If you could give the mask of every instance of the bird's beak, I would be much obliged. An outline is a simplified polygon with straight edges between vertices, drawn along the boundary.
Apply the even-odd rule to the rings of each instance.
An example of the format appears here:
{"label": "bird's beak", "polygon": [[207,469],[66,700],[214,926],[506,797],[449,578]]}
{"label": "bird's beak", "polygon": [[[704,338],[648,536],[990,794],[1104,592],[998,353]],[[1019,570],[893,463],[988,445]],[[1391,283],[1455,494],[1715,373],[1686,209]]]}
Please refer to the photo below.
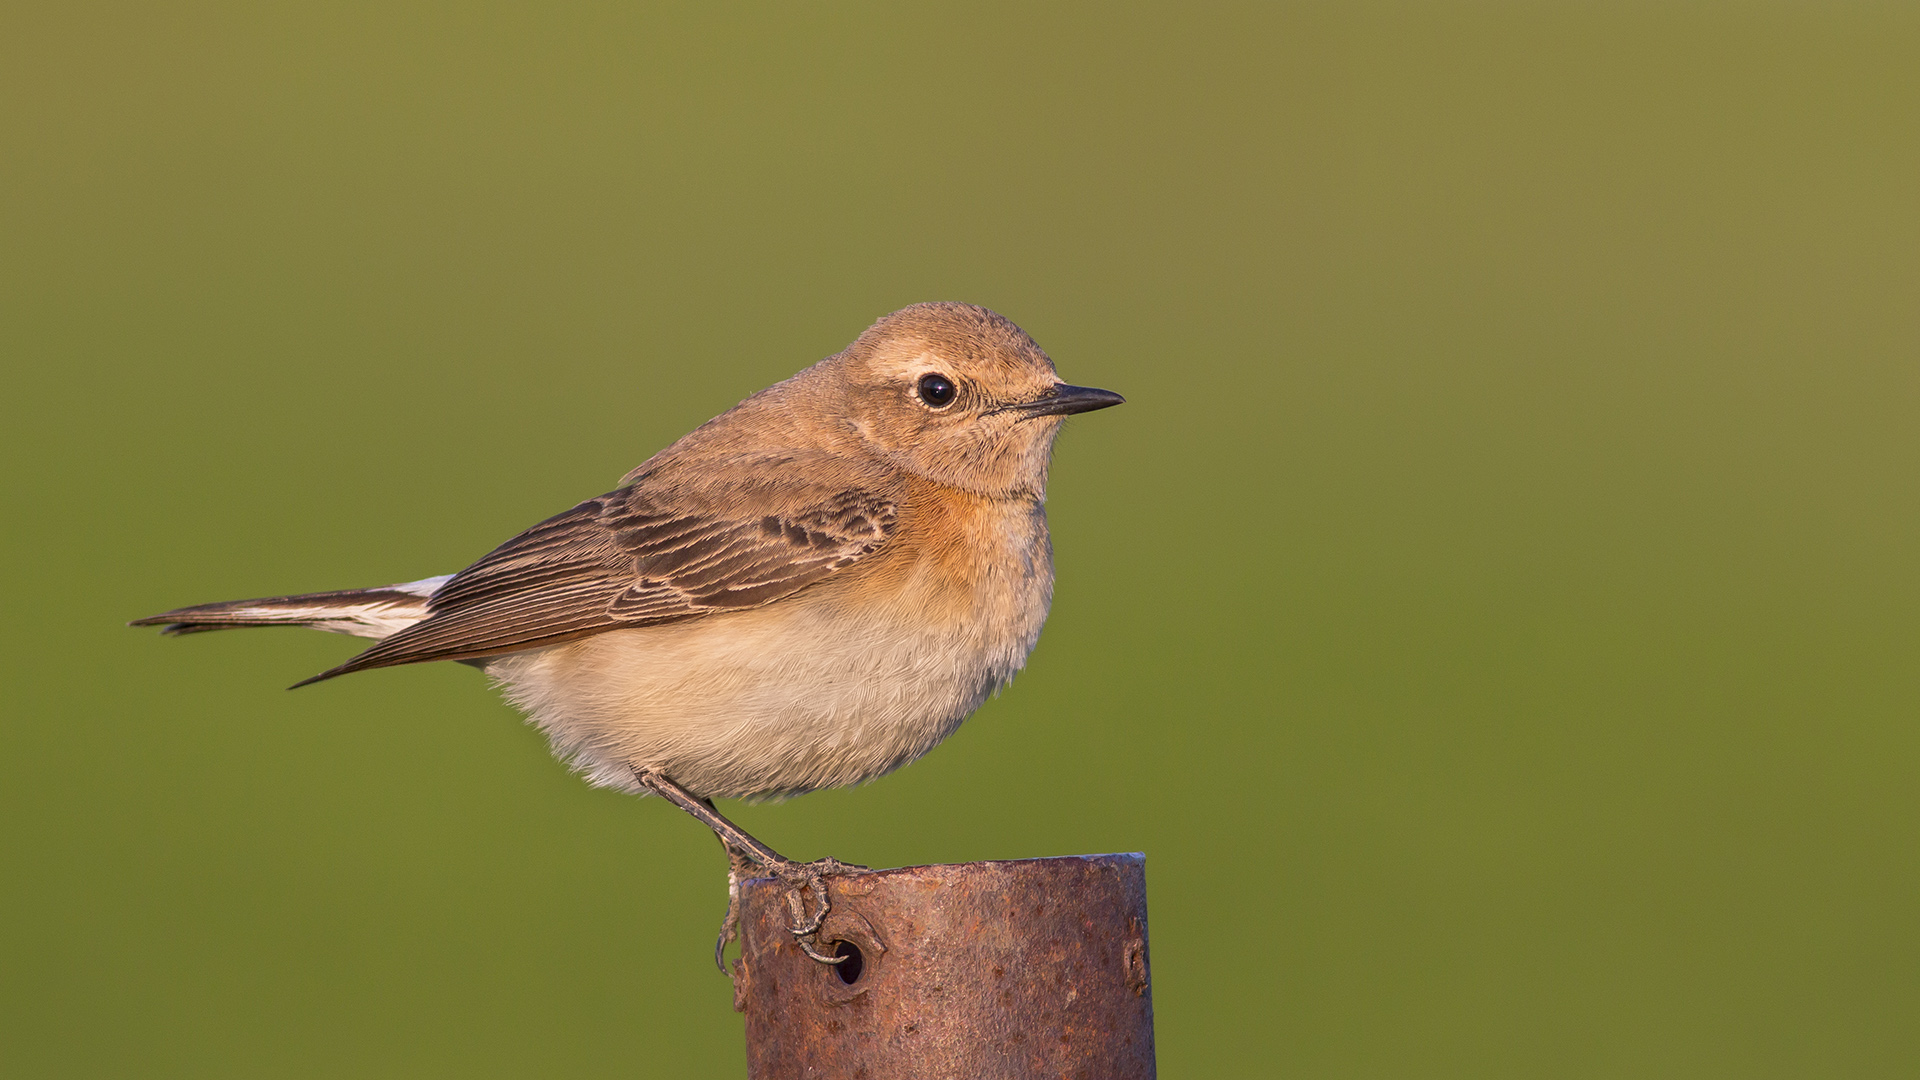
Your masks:
{"label": "bird's beak", "polygon": [[1075,414],[1099,410],[1124,403],[1125,399],[1120,395],[1108,390],[1062,384],[1057,384],[1035,399],[1007,407],[1012,411],[1022,414],[1023,418]]}

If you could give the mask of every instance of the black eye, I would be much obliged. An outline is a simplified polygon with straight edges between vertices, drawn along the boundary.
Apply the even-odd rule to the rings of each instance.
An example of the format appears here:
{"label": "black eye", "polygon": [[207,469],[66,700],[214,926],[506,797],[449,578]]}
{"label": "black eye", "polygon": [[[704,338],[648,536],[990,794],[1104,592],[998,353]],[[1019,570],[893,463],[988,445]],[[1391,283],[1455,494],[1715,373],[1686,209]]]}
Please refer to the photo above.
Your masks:
{"label": "black eye", "polygon": [[952,403],[956,394],[956,388],[948,378],[938,373],[929,373],[922,376],[917,383],[918,393],[921,400],[931,407],[940,408]]}

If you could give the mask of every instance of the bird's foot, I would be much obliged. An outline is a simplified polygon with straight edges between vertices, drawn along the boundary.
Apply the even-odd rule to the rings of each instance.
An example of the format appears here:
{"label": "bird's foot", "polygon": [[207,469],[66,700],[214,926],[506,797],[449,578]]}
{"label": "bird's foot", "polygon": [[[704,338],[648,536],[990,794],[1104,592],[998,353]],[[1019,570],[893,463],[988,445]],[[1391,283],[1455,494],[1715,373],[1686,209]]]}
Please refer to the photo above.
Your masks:
{"label": "bird's foot", "polygon": [[740,939],[744,884],[748,879],[764,877],[779,881],[788,888],[785,898],[791,920],[788,929],[803,952],[819,963],[839,964],[844,958],[824,955],[817,947],[817,935],[831,908],[831,899],[824,879],[835,875],[867,871],[869,867],[844,863],[830,857],[805,864],[782,859],[763,862],[748,853],[729,847],[728,905],[714,952],[716,965],[723,974],[733,975],[724,959],[728,944]]}
{"label": "bird's foot", "polygon": [[826,877],[864,871],[867,867],[844,863],[830,857],[807,863],[784,862],[766,867],[770,875],[788,887],[785,899],[792,920],[788,928],[799,948],[812,959],[823,964],[838,965],[845,957],[825,955],[817,949],[817,935],[832,907]]}
{"label": "bird's foot", "polygon": [[[634,780],[646,790],[663,797],[713,830],[729,856],[729,905],[715,949],[716,964],[723,973],[734,977],[738,991],[740,983],[739,971],[729,971],[724,958],[726,946],[738,938],[744,880],[761,875],[750,872],[757,868],[788,887],[787,904],[793,920],[789,928],[800,948],[812,959],[830,965],[840,963],[843,958],[825,956],[815,946],[816,936],[832,905],[825,877],[870,869],[828,858],[802,864],[788,860],[735,825],[719,812],[710,799],[693,794],[655,768],[635,767]],[[818,899],[809,913],[808,894]]]}
{"label": "bird's foot", "polygon": [[758,876],[751,873],[744,874],[737,859],[730,859],[728,878],[728,899],[726,911],[714,951],[714,960],[721,973],[731,977],[735,975],[729,968],[724,955],[728,945],[740,937],[741,896],[742,881],[747,877]]}

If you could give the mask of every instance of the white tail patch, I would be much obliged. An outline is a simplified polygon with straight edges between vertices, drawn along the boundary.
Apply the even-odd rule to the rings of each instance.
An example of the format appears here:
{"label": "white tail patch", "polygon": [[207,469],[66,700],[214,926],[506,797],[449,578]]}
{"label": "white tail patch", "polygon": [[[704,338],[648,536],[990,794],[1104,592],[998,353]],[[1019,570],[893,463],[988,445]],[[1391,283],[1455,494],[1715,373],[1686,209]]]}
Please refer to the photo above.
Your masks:
{"label": "white tail patch", "polygon": [[132,625],[161,625],[165,634],[182,634],[249,626],[291,625],[379,640],[423,620],[428,614],[428,598],[452,576],[446,575],[411,582],[375,588],[236,601],[178,609],[135,621]]}

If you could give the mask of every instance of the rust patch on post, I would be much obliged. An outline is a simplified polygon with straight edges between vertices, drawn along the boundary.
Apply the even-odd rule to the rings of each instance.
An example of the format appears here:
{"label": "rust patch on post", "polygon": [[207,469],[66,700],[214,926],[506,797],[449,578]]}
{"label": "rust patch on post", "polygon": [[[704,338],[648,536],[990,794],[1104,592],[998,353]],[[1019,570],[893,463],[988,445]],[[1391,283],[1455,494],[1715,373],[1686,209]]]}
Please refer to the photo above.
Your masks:
{"label": "rust patch on post", "polygon": [[1085,1077],[1089,1080],[1145,1080],[1155,1074],[1143,856],[1127,854],[937,865],[855,873],[827,879],[833,906],[817,938],[822,952],[849,958],[836,967],[820,964],[801,953],[788,931],[783,885],[764,879],[745,884],[742,953],[736,984],[736,1004],[745,1012],[749,1076],[757,1080],[810,1077],[915,1078]]}

